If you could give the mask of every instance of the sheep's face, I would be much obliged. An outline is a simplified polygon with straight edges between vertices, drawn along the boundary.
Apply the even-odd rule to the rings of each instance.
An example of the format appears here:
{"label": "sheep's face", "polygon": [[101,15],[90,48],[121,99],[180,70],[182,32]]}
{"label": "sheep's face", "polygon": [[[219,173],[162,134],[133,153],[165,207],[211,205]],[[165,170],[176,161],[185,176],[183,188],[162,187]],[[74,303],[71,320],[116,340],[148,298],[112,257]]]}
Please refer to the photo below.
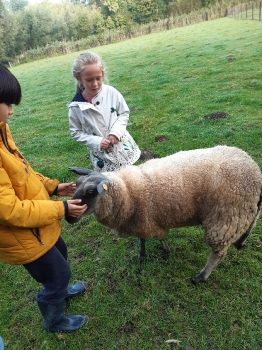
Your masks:
{"label": "sheep's face", "polygon": [[107,180],[103,175],[103,177],[94,175],[96,176],[90,175],[92,176],[81,176],[77,179],[76,186],[76,191],[73,196],[72,199],[81,199],[82,201],[81,205],[86,204],[87,204],[88,207],[86,212],[84,213],[87,214],[93,212],[94,208],[94,201],[97,196],[97,195],[102,194],[102,196],[107,189],[107,185],[106,184]]}
{"label": "sheep's face", "polygon": [[[87,215],[93,212],[96,200],[99,195],[105,195],[107,191],[108,187],[108,181],[107,177],[97,172],[82,168],[71,168],[70,170],[78,174],[82,175],[77,179],[76,184],[76,191],[71,199],[81,199],[82,201],[79,205],[87,204],[87,209],[83,215]],[[73,218],[75,217],[66,216],[66,221],[71,224],[76,222],[82,217]]]}

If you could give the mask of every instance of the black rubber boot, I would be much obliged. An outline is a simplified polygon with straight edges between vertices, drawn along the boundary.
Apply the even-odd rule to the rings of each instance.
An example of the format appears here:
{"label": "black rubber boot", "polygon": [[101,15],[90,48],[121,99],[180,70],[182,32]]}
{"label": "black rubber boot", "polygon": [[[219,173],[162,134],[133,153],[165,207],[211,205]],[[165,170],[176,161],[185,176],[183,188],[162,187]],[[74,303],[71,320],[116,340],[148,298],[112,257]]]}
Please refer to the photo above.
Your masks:
{"label": "black rubber boot", "polygon": [[68,299],[76,296],[82,294],[86,290],[87,284],[86,282],[81,282],[74,284],[67,287],[67,294],[65,298],[66,299]]}
{"label": "black rubber boot", "polygon": [[82,325],[86,325],[88,321],[88,317],[83,315],[70,315],[64,314],[64,299],[58,303],[54,304],[49,304],[45,302],[37,300],[38,306],[44,319],[44,329],[49,332],[71,332],[75,331],[81,327]]}

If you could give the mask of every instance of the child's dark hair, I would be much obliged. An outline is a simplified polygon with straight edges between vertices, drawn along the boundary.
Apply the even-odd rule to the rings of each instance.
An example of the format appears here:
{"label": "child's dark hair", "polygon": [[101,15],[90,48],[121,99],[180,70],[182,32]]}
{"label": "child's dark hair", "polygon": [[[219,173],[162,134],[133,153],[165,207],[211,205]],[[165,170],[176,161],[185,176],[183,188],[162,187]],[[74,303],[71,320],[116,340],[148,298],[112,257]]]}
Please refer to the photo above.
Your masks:
{"label": "child's dark hair", "polygon": [[21,91],[21,87],[18,81],[14,75],[4,66],[0,63],[0,103],[4,103],[9,105],[13,104],[17,105],[20,103],[22,95]]}

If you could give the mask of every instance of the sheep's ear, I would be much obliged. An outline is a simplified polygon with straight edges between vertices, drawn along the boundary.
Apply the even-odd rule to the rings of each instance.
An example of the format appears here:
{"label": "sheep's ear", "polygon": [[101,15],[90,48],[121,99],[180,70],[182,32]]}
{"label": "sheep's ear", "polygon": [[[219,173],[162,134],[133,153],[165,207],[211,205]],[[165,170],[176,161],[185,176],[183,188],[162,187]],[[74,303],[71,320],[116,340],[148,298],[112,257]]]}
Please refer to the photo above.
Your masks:
{"label": "sheep's ear", "polygon": [[101,181],[97,186],[97,189],[98,193],[104,196],[104,194],[105,196],[108,190],[108,181],[106,180]]}
{"label": "sheep's ear", "polygon": [[77,167],[69,167],[68,170],[78,175],[88,175],[92,172],[94,171],[89,169]]}

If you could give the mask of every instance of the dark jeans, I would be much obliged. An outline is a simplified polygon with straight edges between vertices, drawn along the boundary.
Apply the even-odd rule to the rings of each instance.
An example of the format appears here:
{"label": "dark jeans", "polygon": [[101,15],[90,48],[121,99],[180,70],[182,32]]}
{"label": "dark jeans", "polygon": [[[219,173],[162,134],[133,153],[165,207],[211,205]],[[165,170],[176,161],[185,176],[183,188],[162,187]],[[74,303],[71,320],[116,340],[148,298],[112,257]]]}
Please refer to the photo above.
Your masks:
{"label": "dark jeans", "polygon": [[71,270],[69,265],[67,262],[67,247],[63,239],[60,236],[57,243],[46,253],[42,256],[36,260],[30,263],[23,265],[29,273],[35,280],[43,285],[43,289],[38,293],[37,298],[40,301],[46,302],[50,304],[54,304],[64,299],[67,293],[67,288],[71,275]]}

